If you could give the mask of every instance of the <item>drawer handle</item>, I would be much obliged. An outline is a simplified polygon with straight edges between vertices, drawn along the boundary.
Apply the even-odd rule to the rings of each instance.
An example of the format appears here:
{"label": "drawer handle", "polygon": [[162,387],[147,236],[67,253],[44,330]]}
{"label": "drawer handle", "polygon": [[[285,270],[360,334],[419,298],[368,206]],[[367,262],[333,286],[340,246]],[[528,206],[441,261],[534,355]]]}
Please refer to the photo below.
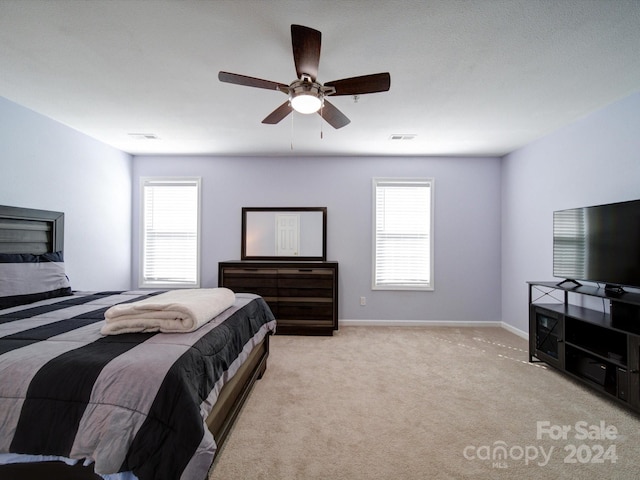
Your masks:
{"label": "drawer handle", "polygon": [[312,269],[298,269],[299,272],[311,272],[314,270]]}

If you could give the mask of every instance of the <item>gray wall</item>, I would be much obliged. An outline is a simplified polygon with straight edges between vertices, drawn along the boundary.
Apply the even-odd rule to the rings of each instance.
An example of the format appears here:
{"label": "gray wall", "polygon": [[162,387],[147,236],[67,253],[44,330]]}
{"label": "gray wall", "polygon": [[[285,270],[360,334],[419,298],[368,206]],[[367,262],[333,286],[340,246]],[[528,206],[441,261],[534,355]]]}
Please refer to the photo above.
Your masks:
{"label": "gray wall", "polygon": [[[640,93],[636,93],[541,139],[505,157],[502,166],[502,321],[522,331],[528,331],[527,316],[527,280],[552,280],[552,218],[554,210],[636,199],[640,199]],[[600,301],[596,308],[603,308]]]}
{"label": "gray wall", "polygon": [[[134,191],[133,224],[139,220],[138,181],[143,176],[197,175],[203,178],[202,217],[202,286],[216,286],[218,261],[240,259],[241,207],[326,206],[328,210],[328,259],[340,262],[339,319],[365,320],[500,321],[500,159],[494,158],[325,157],[321,158],[165,157],[136,156],[133,163]],[[372,177],[396,177],[419,176],[435,178],[435,292],[396,292],[371,290]],[[132,281],[137,283],[139,254],[135,248]],[[360,296],[367,297],[367,306],[359,306]],[[134,228],[134,246],[138,243],[139,232]]]}
{"label": "gray wall", "polygon": [[0,97],[0,204],[14,206],[60,211],[65,212],[65,264],[72,288],[80,290],[125,289],[130,287],[131,232],[131,157],[50,119]]}

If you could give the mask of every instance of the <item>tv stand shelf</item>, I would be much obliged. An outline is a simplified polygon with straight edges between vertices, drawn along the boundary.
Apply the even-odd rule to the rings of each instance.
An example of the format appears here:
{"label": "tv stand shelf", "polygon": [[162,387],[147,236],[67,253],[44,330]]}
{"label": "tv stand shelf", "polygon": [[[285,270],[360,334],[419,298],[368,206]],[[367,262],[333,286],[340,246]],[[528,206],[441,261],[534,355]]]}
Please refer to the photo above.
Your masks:
{"label": "tv stand shelf", "polygon": [[568,293],[573,293],[590,296],[604,298],[630,304],[640,305],[640,293],[629,291],[624,291],[621,293],[609,293],[605,288],[592,285],[581,285],[573,283],[547,282],[542,282],[533,281],[527,282],[531,287],[534,286],[548,288],[564,292],[566,297]]}
{"label": "tv stand shelf", "polygon": [[[602,288],[571,283],[539,282],[529,282],[529,358],[531,362],[542,361],[580,381],[609,397],[635,411],[640,413],[640,293],[626,292],[614,295]],[[603,298],[602,308],[590,308],[570,303],[569,294],[576,294],[575,300],[583,300],[580,296]],[[605,301],[609,303],[609,313],[605,307]]]}

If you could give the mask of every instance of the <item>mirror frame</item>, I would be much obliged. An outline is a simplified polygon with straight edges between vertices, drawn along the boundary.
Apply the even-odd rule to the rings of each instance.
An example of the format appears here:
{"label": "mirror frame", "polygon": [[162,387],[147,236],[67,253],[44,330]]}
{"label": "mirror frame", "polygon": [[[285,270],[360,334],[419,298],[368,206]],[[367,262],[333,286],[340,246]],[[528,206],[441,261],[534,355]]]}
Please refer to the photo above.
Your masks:
{"label": "mirror frame", "polygon": [[[252,260],[295,261],[326,261],[326,250],[327,244],[326,240],[327,230],[327,207],[299,207],[295,208],[291,207],[242,207],[241,247],[241,260]],[[322,212],[322,256],[255,256],[247,255],[247,212]]]}

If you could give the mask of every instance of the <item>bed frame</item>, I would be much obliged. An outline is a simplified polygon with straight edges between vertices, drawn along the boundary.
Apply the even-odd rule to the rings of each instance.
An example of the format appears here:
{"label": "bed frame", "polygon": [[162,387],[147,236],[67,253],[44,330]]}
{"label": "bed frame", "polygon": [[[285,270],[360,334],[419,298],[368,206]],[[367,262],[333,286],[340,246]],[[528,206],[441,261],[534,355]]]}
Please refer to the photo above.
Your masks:
{"label": "bed frame", "polygon": [[[48,252],[63,251],[64,235],[64,214],[60,212],[5,206],[0,206],[0,253],[28,253],[39,254]],[[220,450],[255,382],[262,377],[266,369],[269,352],[269,334],[252,352],[247,360],[240,368],[232,380],[223,387],[219,394],[218,399],[206,421],[208,427],[217,443],[216,455]],[[102,480],[100,476],[94,473],[91,466],[85,467],[81,465],[69,466],[61,462],[44,462],[20,464],[0,465],[0,479],[8,480]]]}

